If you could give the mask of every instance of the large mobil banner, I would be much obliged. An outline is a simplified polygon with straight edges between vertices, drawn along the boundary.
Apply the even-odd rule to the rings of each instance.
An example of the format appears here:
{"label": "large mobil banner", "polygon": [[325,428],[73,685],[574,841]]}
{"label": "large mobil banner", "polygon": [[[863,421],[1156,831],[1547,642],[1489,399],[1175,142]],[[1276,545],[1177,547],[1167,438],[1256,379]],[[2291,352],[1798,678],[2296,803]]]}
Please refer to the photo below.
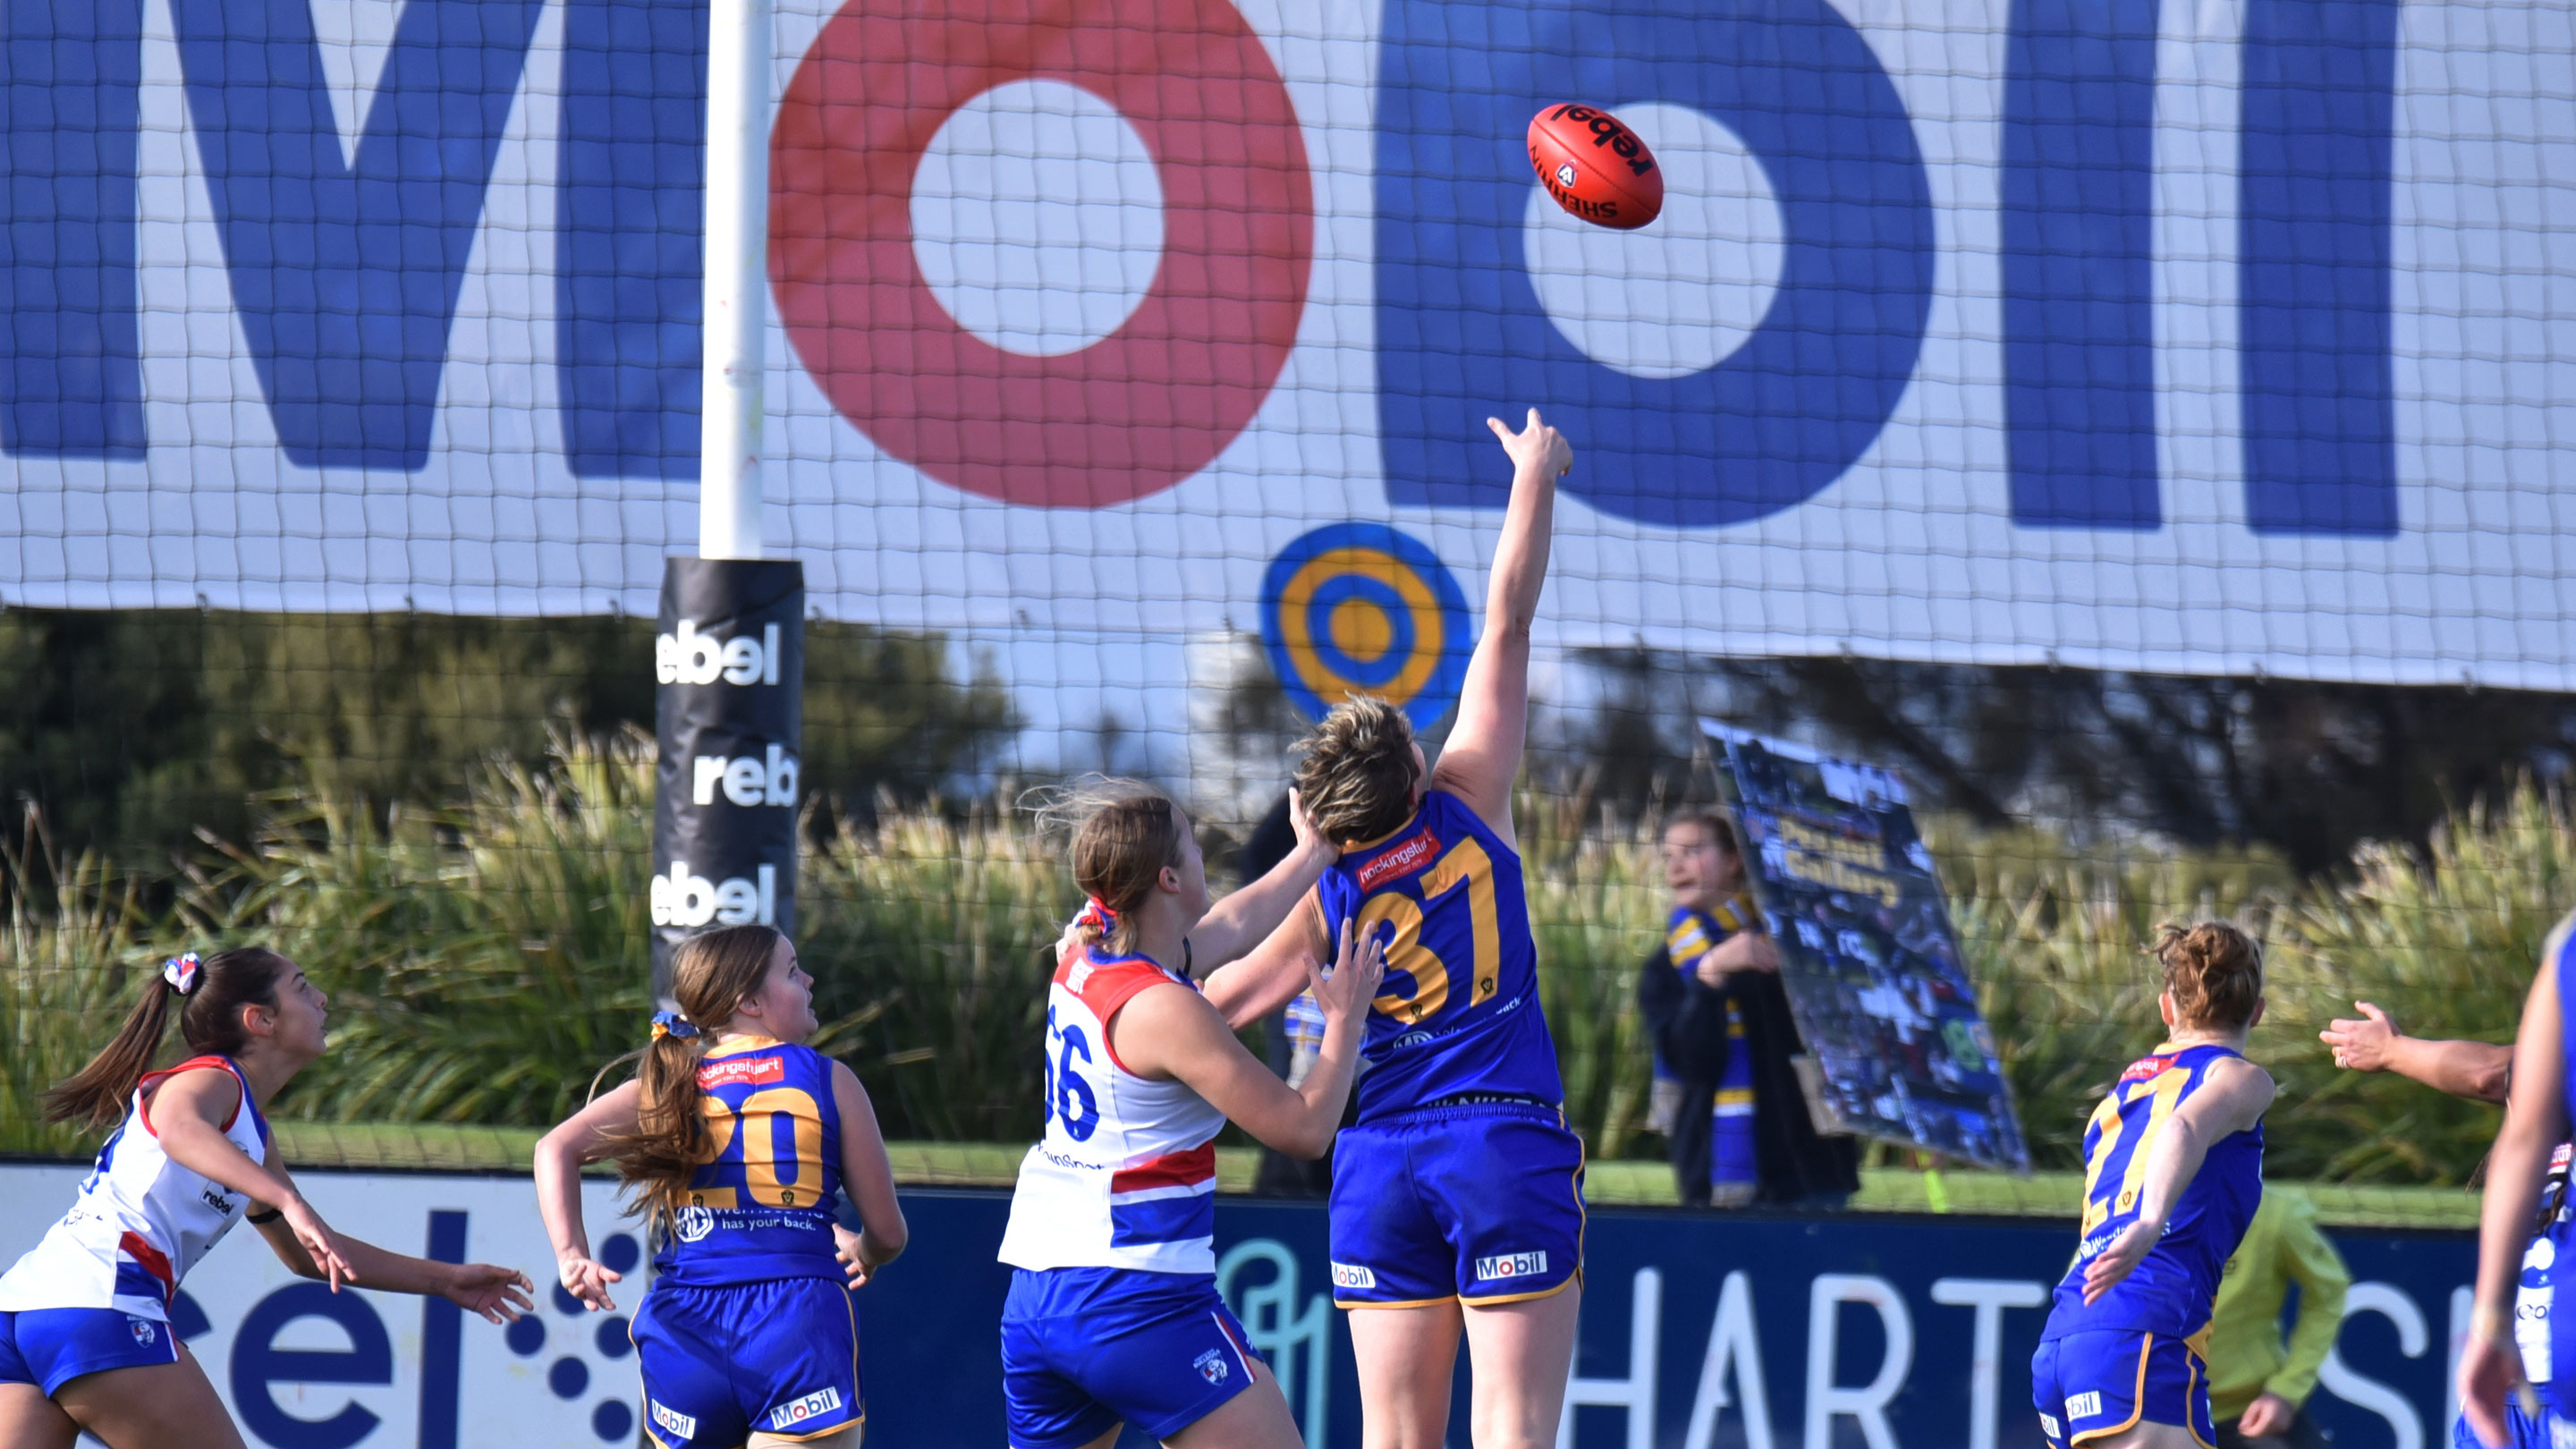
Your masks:
{"label": "large mobil banner", "polygon": [[[1541,642],[2565,687],[2576,681],[2576,430],[2576,43],[2567,6],[2514,0],[1294,0],[782,0],[777,11],[764,480],[772,551],[802,560],[817,613],[897,627],[1129,639],[1258,632],[1299,700],[1366,688],[1434,709],[1451,686],[1509,484],[1484,420],[1541,407],[1575,442]],[[685,0],[14,0],[0,101],[0,603],[650,613],[665,557],[695,542],[705,10]],[[1530,174],[1522,135],[1537,109],[1570,101],[1610,107],[1655,148],[1670,200],[1653,227],[1613,234],[1560,214]]]}

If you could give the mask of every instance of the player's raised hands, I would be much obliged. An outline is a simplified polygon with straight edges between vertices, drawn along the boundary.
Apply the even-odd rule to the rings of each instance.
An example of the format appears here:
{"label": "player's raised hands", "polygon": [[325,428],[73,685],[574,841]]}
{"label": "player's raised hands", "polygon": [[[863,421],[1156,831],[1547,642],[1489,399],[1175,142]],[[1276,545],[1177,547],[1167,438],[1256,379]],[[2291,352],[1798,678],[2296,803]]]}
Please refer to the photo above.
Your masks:
{"label": "player's raised hands", "polygon": [[1340,851],[1307,811],[1299,791],[1293,788],[1288,793],[1288,816],[1298,852],[1320,852],[1327,863],[1338,859]]}
{"label": "player's raised hands", "polygon": [[608,1294],[607,1285],[622,1281],[622,1275],[593,1260],[585,1253],[565,1253],[558,1260],[559,1280],[564,1289],[593,1311],[613,1311],[616,1306]]}
{"label": "player's raised hands", "polygon": [[1555,429],[1544,424],[1537,408],[1528,411],[1526,428],[1516,434],[1499,419],[1489,417],[1488,424],[1515,465],[1516,471],[1552,479],[1570,473],[1574,455],[1570,443]]}
{"label": "player's raised hands", "polygon": [[480,1263],[457,1265],[446,1286],[439,1290],[440,1296],[496,1324],[507,1324],[533,1309],[532,1280],[518,1270]]}
{"label": "player's raised hands", "polygon": [[1330,973],[1319,973],[1310,957],[1307,964],[1310,988],[1329,1025],[1352,1015],[1368,1010],[1384,974],[1384,948],[1376,930],[1360,932],[1348,918],[1341,925],[1337,962]]}

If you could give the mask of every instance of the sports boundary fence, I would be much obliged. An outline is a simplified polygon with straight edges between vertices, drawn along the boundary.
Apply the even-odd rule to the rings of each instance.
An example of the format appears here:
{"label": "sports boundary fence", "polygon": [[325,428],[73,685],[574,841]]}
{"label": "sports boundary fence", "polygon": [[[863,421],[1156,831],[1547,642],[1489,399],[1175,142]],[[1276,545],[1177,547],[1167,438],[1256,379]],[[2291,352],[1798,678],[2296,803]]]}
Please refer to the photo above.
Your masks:
{"label": "sports boundary fence", "polygon": [[[1851,1214],[1809,1218],[1685,1215],[1604,1208],[1587,1224],[1585,1300],[1564,1449],[1955,1445],[1962,1449],[2038,1449],[2038,1425],[2019,1386],[2072,1238],[2069,1224]],[[338,1295],[288,1275],[250,1234],[237,1234],[193,1272],[173,1308],[173,1324],[262,1449],[584,1449],[637,1443],[635,1366],[625,1324],[644,1292],[644,1273],[629,1270],[615,1315],[586,1315],[561,1291],[542,1292],[532,1317],[502,1331],[434,1302],[355,1290]],[[904,1194],[913,1245],[858,1297],[872,1441],[970,1445],[1004,1442],[995,1338],[1009,1270],[993,1260],[1008,1209],[1005,1193],[911,1188]],[[2343,1329],[2309,1409],[2342,1449],[2415,1449],[2448,1441],[2450,1348],[2464,1334],[2475,1244],[2465,1235],[2336,1232],[2354,1276]],[[1358,1397],[1348,1330],[1332,1306],[1321,1208],[1225,1198],[1217,1209],[1218,1284],[1278,1377],[1311,1449],[1358,1449]],[[302,1179],[317,1208],[337,1227],[408,1251],[521,1265],[542,1282],[550,1254],[525,1177],[326,1172]],[[0,1164],[0,1260],[30,1245],[79,1180],[80,1167]],[[612,1215],[609,1184],[590,1182],[584,1197],[602,1260],[636,1271],[643,1247]],[[1465,1442],[1463,1393],[1448,1442]]]}

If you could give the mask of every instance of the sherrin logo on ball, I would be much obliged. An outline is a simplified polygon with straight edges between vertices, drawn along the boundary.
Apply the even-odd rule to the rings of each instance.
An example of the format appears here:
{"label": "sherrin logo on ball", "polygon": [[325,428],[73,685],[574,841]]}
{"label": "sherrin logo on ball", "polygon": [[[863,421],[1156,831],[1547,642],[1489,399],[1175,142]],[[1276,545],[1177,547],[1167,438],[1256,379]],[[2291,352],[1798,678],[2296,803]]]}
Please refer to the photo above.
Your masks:
{"label": "sherrin logo on ball", "polygon": [[1648,225],[1659,215],[1664,197],[1663,175],[1646,143],[1606,109],[1567,102],[1542,110],[1533,119],[1526,134],[1531,163],[1545,190],[1562,209],[1585,221],[1611,229],[1632,230]]}

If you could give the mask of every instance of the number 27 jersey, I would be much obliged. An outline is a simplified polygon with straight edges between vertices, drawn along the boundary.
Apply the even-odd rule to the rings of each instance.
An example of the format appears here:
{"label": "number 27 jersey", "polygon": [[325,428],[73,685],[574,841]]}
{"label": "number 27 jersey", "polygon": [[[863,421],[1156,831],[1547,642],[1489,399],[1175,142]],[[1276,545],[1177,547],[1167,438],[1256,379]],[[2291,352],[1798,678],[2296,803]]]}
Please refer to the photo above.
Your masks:
{"label": "number 27 jersey", "polygon": [[1386,944],[1386,971],[1366,1025],[1358,1089],[1360,1121],[1374,1120],[1467,1093],[1502,1094],[1557,1105],[1564,1095],[1554,1049],[1543,1017],[1520,858],[1462,800],[1432,789],[1409,824],[1382,841],[1345,852],[1315,887],[1324,927],[1335,950],[1342,921]]}

